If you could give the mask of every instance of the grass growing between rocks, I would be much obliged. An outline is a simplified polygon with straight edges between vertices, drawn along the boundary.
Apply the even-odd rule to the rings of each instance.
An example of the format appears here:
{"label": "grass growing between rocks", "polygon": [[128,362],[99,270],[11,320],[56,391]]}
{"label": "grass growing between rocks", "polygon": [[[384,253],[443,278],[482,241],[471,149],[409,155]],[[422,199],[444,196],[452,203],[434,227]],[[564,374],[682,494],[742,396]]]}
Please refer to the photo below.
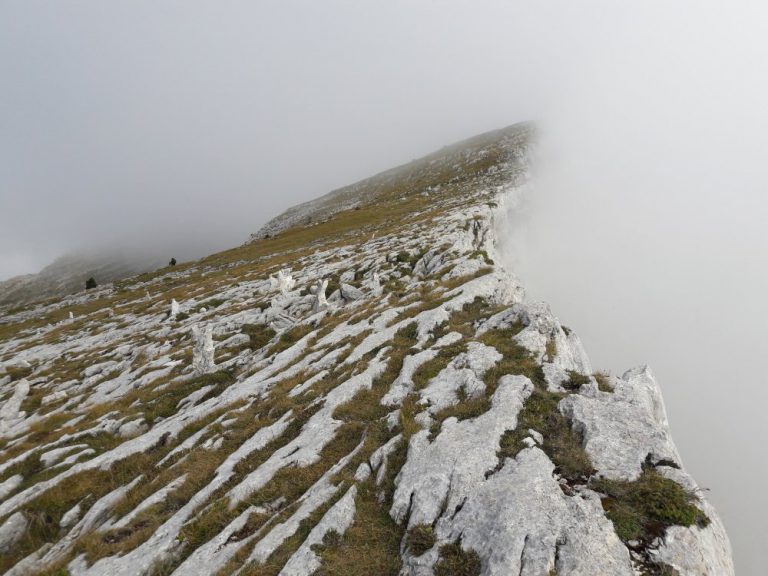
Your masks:
{"label": "grass growing between rocks", "polygon": [[144,417],[151,426],[159,419],[169,417],[176,413],[180,402],[186,398],[193,392],[206,386],[212,387],[200,401],[220,394],[235,381],[234,376],[228,371],[221,370],[216,372],[198,376],[190,380],[176,382],[172,385],[164,388],[153,398],[149,399],[144,405]]}
{"label": "grass growing between rocks", "polygon": [[488,411],[492,405],[492,397],[502,376],[519,374],[527,376],[534,381],[540,378],[540,368],[529,352],[514,340],[514,336],[522,330],[523,325],[516,325],[509,328],[489,330],[476,339],[488,346],[495,348],[502,355],[502,359],[486,371],[483,378],[486,389],[484,394],[471,398],[466,398],[463,389],[459,389],[459,401],[441,410],[434,415],[434,422],[431,429],[431,438],[436,437],[443,423],[447,418],[454,417],[459,421],[478,417]]}
{"label": "grass growing between rocks", "polygon": [[[381,428],[375,424],[388,410],[379,403],[402,367],[403,359],[416,341],[416,325],[412,323],[398,331],[392,341],[393,347],[385,372],[375,380],[370,389],[361,391],[347,402],[336,408],[333,417],[344,423],[337,431],[335,436],[322,451],[317,462],[303,467],[292,466],[280,469],[267,484],[231,511],[224,495],[200,517],[183,528],[184,539],[190,551],[205,543],[218,533],[248,506],[266,506],[282,498],[286,498],[286,507],[279,513],[287,514],[303,494],[326,472],[360,443],[364,442],[363,451],[368,454],[381,444],[375,441],[368,442],[368,438],[379,439],[382,433]],[[261,576],[277,574],[323,514],[315,510],[310,519],[302,522],[299,531],[292,536],[262,564],[250,564],[243,573]],[[243,478],[250,471],[254,470],[277,448],[273,444],[260,451],[256,461],[236,468],[238,478]],[[236,537],[244,538],[261,526],[267,518],[261,517],[249,523]],[[296,437],[309,417],[298,420],[290,426],[292,431],[286,433],[285,437]],[[273,390],[271,396],[276,403],[287,396],[288,386],[282,386],[280,390]],[[331,380],[337,385],[347,376],[346,372]],[[342,473],[339,477],[342,486],[351,479]],[[233,479],[226,483],[229,488],[237,481]],[[323,513],[331,506],[327,503],[322,508]],[[343,496],[343,490],[339,489],[336,496]],[[309,402],[295,398],[292,402]]]}
{"label": "grass growing between rocks", "polygon": [[424,524],[411,527],[408,531],[406,537],[406,547],[409,553],[414,556],[420,556],[432,548],[436,542],[436,538],[432,526]]}
{"label": "grass growing between rocks", "polygon": [[590,484],[591,489],[606,495],[602,502],[608,518],[613,522],[616,532],[624,542],[637,541],[649,543],[658,537],[663,535],[668,527],[673,525],[706,527],[711,521],[696,505],[697,497],[676,482],[663,476],[654,468],[646,467],[636,481],[611,480],[602,478],[593,479]]}
{"label": "grass growing between rocks", "polygon": [[571,482],[585,482],[595,471],[584,448],[581,436],[571,428],[570,422],[558,409],[558,403],[566,394],[547,391],[541,387],[535,387],[531,395],[526,401],[517,419],[518,423],[516,429],[505,432],[501,439],[498,455],[500,460],[499,465],[503,465],[504,458],[513,457],[526,446],[523,440],[529,436],[528,430],[532,429],[542,434],[545,441],[541,447],[555,465],[556,472]]}
{"label": "grass growing between rocks", "polygon": [[434,572],[435,576],[479,576],[481,573],[481,562],[478,554],[474,550],[466,551],[462,548],[460,542],[450,544],[441,546],[439,558],[435,565]]}
{"label": "grass growing between rocks", "polygon": [[[221,293],[239,281],[260,277],[287,264],[302,265],[320,250],[346,246],[389,234],[415,234],[418,225],[431,226],[431,220],[475,199],[478,186],[490,186],[506,181],[506,148],[489,142],[483,145],[483,155],[456,155],[448,162],[415,163],[394,179],[365,186],[369,197],[357,207],[280,232],[276,237],[255,242],[196,262],[163,269],[102,288],[77,304],[66,300],[58,308],[39,310],[37,318],[0,325],[0,340],[15,339],[8,358],[26,346],[58,343],[100,333],[111,343],[92,358],[79,357],[35,366],[35,377],[48,370],[49,383],[35,386],[22,408],[38,415],[61,406],[56,402],[43,405],[44,392],[61,382],[81,379],[82,369],[110,355],[117,344],[111,331],[125,330],[123,343],[134,351],[150,344],[163,344],[164,336],[146,336],[156,327],[178,332],[179,324],[164,321],[170,299],[199,302],[191,311],[207,308],[209,317],[254,306],[236,295],[225,303]],[[85,553],[89,560],[133,550],[210,481],[220,463],[261,427],[274,423],[279,416],[292,409],[294,420],[280,440],[242,461],[223,491],[255,469],[277,448],[294,438],[315,410],[310,404],[351,374],[332,373],[296,399],[286,395],[297,382],[282,384],[244,410],[234,425],[214,421],[232,406],[194,422],[195,431],[208,427],[201,440],[224,440],[219,449],[197,447],[169,459],[169,465],[155,465],[193,430],[161,439],[155,447],[115,463],[108,471],[90,470],[84,475],[75,475],[39,495],[25,510],[35,516],[31,530],[32,544],[12,552],[13,558],[63,534],[58,524],[62,511],[85,498],[85,509],[107,492],[145,475],[114,508],[120,518],[160,488],[186,473],[188,478],[162,502],[144,510],[124,529],[82,535],[71,553]],[[193,380],[179,378],[180,367],[120,396],[92,406],[84,395],[73,415],[55,415],[33,424],[29,433],[2,455],[6,458],[93,426],[99,417],[143,417],[151,425],[175,414],[184,398],[207,385],[212,387],[199,402],[223,392],[235,379],[233,375],[217,373]],[[323,559],[329,574],[396,574],[399,569],[398,550],[404,533],[387,515],[395,476],[405,458],[407,442],[403,441],[389,458],[386,478],[379,487],[370,481],[359,491],[357,524],[326,550]],[[415,343],[415,324],[397,335],[385,372],[373,385],[337,410],[338,434],[316,467],[290,468],[275,476],[274,483],[253,496],[254,502],[285,494],[294,499],[335,460],[356,441],[367,438],[361,453],[368,454],[395,433],[381,427],[381,420],[388,410],[379,404]],[[272,355],[285,350],[307,335],[313,328],[299,325],[279,335],[265,327],[244,327],[249,347]],[[188,537],[186,555],[194,544],[208,541],[232,517],[216,508],[222,492],[217,492],[201,508],[200,534]],[[444,303],[445,288],[468,281],[461,277],[436,286],[434,293],[408,294],[402,281],[397,288],[406,296],[422,299],[405,312],[413,315]],[[38,455],[31,454],[17,465],[26,478],[22,489],[60,473],[43,470]],[[105,432],[71,441],[89,444],[99,455],[122,444],[125,440]],[[275,557],[278,561],[298,545],[324,509],[319,509]],[[402,433],[406,438],[413,428],[414,400],[411,396],[401,412]],[[420,245],[399,262],[403,270],[412,269],[425,252]],[[175,338],[169,354],[188,363],[190,355],[186,345]],[[131,376],[137,378],[149,372],[136,369],[154,358],[133,358]],[[444,365],[461,350],[448,347],[431,369]],[[252,518],[245,532],[257,530],[265,518]],[[71,309],[76,320],[48,328],[44,324],[66,320]],[[157,567],[158,575],[173,570],[175,560]],[[341,311],[322,328],[331,328],[345,317]],[[78,424],[63,427],[75,414],[85,416]],[[370,570],[353,572],[352,561]],[[40,327],[47,331],[36,336],[27,331]],[[470,320],[460,330],[475,332]],[[361,321],[370,311],[355,309]],[[371,546],[370,533],[382,541]],[[105,373],[95,386],[114,376]],[[341,482],[352,482],[347,469]],[[175,320],[184,320],[190,313],[180,313]],[[128,330],[142,323],[140,333]],[[361,268],[352,284],[360,282]],[[472,255],[487,260],[487,254]]]}
{"label": "grass growing between rocks", "polygon": [[158,450],[151,453],[140,453],[115,463],[107,470],[90,470],[70,476],[44,492],[25,505],[23,511],[30,523],[25,534],[9,553],[0,555],[0,572],[5,572],[17,562],[46,543],[54,541],[63,535],[60,526],[60,521],[64,514],[79,502],[85,500],[92,504],[99,498],[116,489],[129,483],[146,471],[152,468],[163,454],[164,450]]}
{"label": "grass growing between rocks", "polygon": [[610,377],[608,373],[602,372],[595,372],[593,375],[598,385],[598,389],[603,392],[612,392],[614,391],[613,387],[610,382]]}
{"label": "grass growing between rocks", "polygon": [[314,331],[314,327],[309,324],[299,324],[287,330],[280,335],[277,341],[267,352],[267,356],[273,356],[289,348],[306,336]]}
{"label": "grass growing between rocks", "polygon": [[573,370],[568,370],[568,380],[562,383],[561,386],[563,389],[574,392],[579,391],[582,386],[589,383],[590,381],[589,377]]}
{"label": "grass growing between rocks", "polygon": [[321,567],[316,574],[324,576],[368,576],[374,574],[378,576],[397,576],[401,570],[400,545],[405,533],[405,527],[397,524],[389,515],[395,488],[395,478],[404,464],[407,456],[407,441],[401,441],[386,460],[386,472],[380,485],[376,486],[374,475],[358,485],[358,491],[355,502],[356,511],[353,523],[343,535],[324,539],[323,546],[316,547],[316,551],[321,559]]}
{"label": "grass growing between rocks", "polygon": [[274,337],[276,333],[273,329],[265,325],[245,324],[241,326],[241,331],[249,337],[249,346],[253,351],[257,351],[265,347]]}

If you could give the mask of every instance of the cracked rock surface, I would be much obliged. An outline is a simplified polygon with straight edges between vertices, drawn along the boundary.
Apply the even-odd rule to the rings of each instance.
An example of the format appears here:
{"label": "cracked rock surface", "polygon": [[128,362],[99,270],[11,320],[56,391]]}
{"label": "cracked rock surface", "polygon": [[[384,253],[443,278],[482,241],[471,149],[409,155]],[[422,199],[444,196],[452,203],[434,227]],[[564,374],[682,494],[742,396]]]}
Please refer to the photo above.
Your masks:
{"label": "cracked rock surface", "polygon": [[80,293],[2,311],[0,329],[0,572],[10,574],[133,575],[313,575],[627,575],[732,576],[730,545],[722,522],[686,470],[671,438],[660,387],[647,367],[634,368],[619,377],[595,373],[576,333],[563,327],[546,303],[529,301],[513,272],[499,265],[496,241],[506,208],[526,193],[529,126],[519,125],[473,138],[287,211],[238,248]]}

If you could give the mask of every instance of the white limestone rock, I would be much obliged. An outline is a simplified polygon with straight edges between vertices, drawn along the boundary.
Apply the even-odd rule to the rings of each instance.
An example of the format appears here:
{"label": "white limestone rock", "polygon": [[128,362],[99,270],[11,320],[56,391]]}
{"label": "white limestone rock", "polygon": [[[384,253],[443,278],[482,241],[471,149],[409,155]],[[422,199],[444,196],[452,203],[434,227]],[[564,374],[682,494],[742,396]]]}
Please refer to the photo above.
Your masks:
{"label": "white limestone rock", "polygon": [[277,274],[277,277],[270,277],[270,281],[273,289],[277,289],[280,293],[284,295],[293,290],[296,282],[290,274],[285,270],[280,269]]}
{"label": "white limestone rock", "polygon": [[75,524],[64,537],[53,545],[46,553],[42,560],[43,563],[51,563],[63,557],[79,537],[91,531],[107,521],[108,516],[116,504],[143,478],[139,476],[128,484],[119,487],[97,500],[85,514],[82,519]]}
{"label": "white limestone rock", "polygon": [[[730,543],[723,524],[713,506],[702,497],[698,505],[710,520],[710,524],[702,529],[695,525],[690,527],[672,526],[668,528],[656,555],[659,560],[671,566],[679,572],[680,576],[731,576],[735,574]],[[656,469],[667,477],[677,482],[693,493],[701,496],[702,492],[690,475],[683,470],[667,466],[660,466]]]}
{"label": "white limestone rock", "polygon": [[176,317],[179,313],[180,311],[180,307],[178,302],[174,299],[172,299],[171,303],[170,316],[169,314],[170,319],[176,319]]}
{"label": "white limestone rock", "polygon": [[423,430],[413,435],[410,440],[407,460],[396,479],[396,487],[390,514],[395,521],[403,522],[407,515],[409,527],[421,524],[432,524],[444,510],[450,514],[473,493],[485,478],[485,473],[494,469],[498,462],[497,452],[499,440],[506,430],[513,430],[517,424],[517,415],[533,388],[530,380],[522,376],[503,376],[492,399],[492,406],[489,411],[473,419],[458,421],[454,418],[446,419],[438,436],[430,443],[428,430]]}
{"label": "white limestone rock", "polygon": [[397,378],[393,381],[388,392],[381,400],[381,404],[387,406],[395,406],[399,405],[413,388],[413,376],[420,366],[436,357],[438,352],[436,349],[428,349],[405,357],[401,371]]}
{"label": "white limestone rock", "polygon": [[81,506],[82,502],[78,502],[78,503],[65,513],[62,517],[59,523],[62,528],[70,528],[80,519],[82,512]]}
{"label": "white limestone rock", "polygon": [[239,348],[248,345],[250,341],[250,338],[247,334],[239,333],[232,336],[219,344],[223,348]]}
{"label": "white limestone rock", "polygon": [[585,448],[599,474],[610,479],[634,480],[641,474],[643,464],[649,456],[652,463],[666,460],[681,465],[681,459],[671,439],[665,408],[659,387],[648,367],[644,366],[625,372],[613,392],[598,392],[591,396],[573,393],[561,401],[559,406],[562,413],[570,419],[574,428],[583,434]]}
{"label": "white limestone rock", "polygon": [[280,576],[309,576],[317,571],[321,566],[320,559],[311,547],[321,544],[326,534],[332,531],[342,536],[353,523],[356,509],[355,505],[356,487],[352,486],[340,500],[334,504],[311,531],[298,550],[294,553],[280,572]]}
{"label": "white limestone rock", "polygon": [[322,279],[324,280],[318,280],[313,292],[314,297],[312,307],[312,313],[317,313],[327,308],[328,304],[325,293],[328,285],[328,280]]}
{"label": "white limestone rock", "polygon": [[553,573],[570,576],[593,576],[599,574],[615,576],[635,576],[627,549],[615,534],[612,524],[605,516],[599,497],[587,489],[574,496],[565,495],[553,475],[554,465],[539,448],[523,449],[515,459],[507,459],[503,467],[484,481],[479,481],[472,492],[468,493],[460,510],[452,517],[447,514],[437,523],[436,532],[439,542],[460,541],[463,549],[476,551],[482,562],[484,576],[519,574],[526,576],[542,576]]}
{"label": "white limestone rock", "polygon": [[28,524],[26,517],[20,512],[16,512],[9,517],[0,527],[0,553],[4,554],[10,552],[15,544],[23,537],[26,531]]}
{"label": "white limestone rock", "polygon": [[547,359],[563,371],[572,370],[584,374],[590,374],[592,370],[589,360],[577,336],[570,330],[567,334],[557,319],[552,313],[548,304],[543,302],[526,302],[515,304],[509,308],[491,317],[480,326],[477,334],[481,334],[491,329],[508,328],[519,322],[525,327],[515,337],[516,341],[534,354],[538,361],[542,362],[547,354],[547,346],[550,342],[554,343],[556,351],[555,359]]}
{"label": "white limestone rock", "polygon": [[339,282],[344,283],[349,283],[355,280],[355,274],[356,276],[355,270],[352,269],[344,271],[339,278]]}
{"label": "white limestone rock", "polygon": [[213,331],[212,326],[208,325],[201,329],[199,325],[193,325],[191,330],[193,341],[193,358],[192,362],[193,372],[196,375],[201,375],[215,371],[214,352],[215,352],[212,335]]}
{"label": "white limestone rock", "polygon": [[359,289],[349,284],[341,283],[340,286],[340,292],[343,299],[348,302],[359,300],[364,297],[363,292]]}
{"label": "white limestone rock", "polygon": [[373,297],[380,297],[383,293],[383,288],[380,281],[380,277],[378,272],[374,272],[371,277],[370,286],[371,293]]}
{"label": "white limestone rock", "polygon": [[23,481],[23,477],[20,473],[7,478],[6,480],[0,483],[0,503],[4,500],[13,492],[20,486]]}
{"label": "white limestone rock", "polygon": [[68,397],[68,392],[65,390],[61,390],[47,395],[42,398],[41,403],[42,406],[46,406],[52,404]]}
{"label": "white limestone rock", "polygon": [[68,454],[72,452],[80,452],[84,449],[90,448],[88,444],[76,444],[50,450],[42,453],[40,457],[41,463],[47,468],[58,462]]}
{"label": "white limestone rock", "polygon": [[414,274],[420,277],[426,277],[431,275],[437,271],[443,263],[444,253],[435,249],[429,249],[416,263],[413,270]]}
{"label": "white limestone rock", "polygon": [[147,431],[149,427],[142,417],[139,419],[133,420],[121,425],[118,431],[118,435],[123,438],[133,438]]}
{"label": "white limestone rock", "polygon": [[420,403],[427,405],[432,413],[457,403],[461,390],[468,399],[476,397],[485,391],[485,384],[482,379],[486,371],[502,359],[502,355],[494,348],[478,342],[470,342],[466,352],[458,355],[435,377],[421,393]]}
{"label": "white limestone rock", "polygon": [[[11,419],[0,460],[0,511],[2,522],[27,511],[31,502],[66,479],[102,469],[163,444],[168,449],[146,475],[162,475],[163,482],[142,484],[142,501],[118,519],[114,507],[131,489],[130,484],[96,501],[83,495],[61,520],[62,532],[9,570],[9,575],[41,572],[70,557],[85,534],[128,528],[140,513],[172,496],[187,478],[175,466],[215,449],[222,463],[161,525],[132,549],[90,561],[82,554],[67,564],[72,576],[142,576],[176,558],[176,573],[193,576],[219,573],[232,559],[265,561],[290,538],[295,553],[282,568],[285,575],[311,574],[319,566],[314,548],[331,529],[342,533],[355,521],[355,497],[364,482],[397,521],[409,525],[432,524],[438,542],[427,552],[414,558],[402,542],[402,574],[433,576],[441,545],[453,542],[478,552],[483,574],[636,576],[628,551],[616,535],[594,491],[559,478],[545,452],[547,430],[521,429],[526,449],[499,462],[499,442],[504,433],[517,427],[518,415],[533,386],[522,376],[501,376],[487,412],[459,421],[452,417],[433,429],[437,410],[488,392],[483,375],[501,359],[497,350],[479,343],[478,332],[516,325],[516,341],[534,354],[549,390],[563,392],[571,371],[591,375],[590,363],[576,334],[563,327],[545,303],[525,302],[523,288],[494,250],[498,228],[491,205],[518,193],[525,178],[516,144],[499,163],[461,185],[461,198],[437,184],[420,190],[431,204],[428,221],[411,218],[360,234],[296,247],[279,255],[287,268],[267,278],[260,259],[222,264],[210,259],[152,279],[135,279],[128,294],[147,291],[147,299],[115,301],[111,319],[104,309],[64,325],[25,329],[0,341],[0,357],[50,377],[30,382],[45,405],[22,419],[5,363],[0,368],[0,397]],[[693,491],[699,490],[685,471],[663,466],[669,447],[665,417],[642,371],[611,379],[615,393],[603,393],[592,379],[559,405],[585,437],[586,449],[608,477],[633,477],[649,453],[661,473]],[[704,499],[699,504],[713,522],[705,528],[672,526],[651,552],[685,576],[733,576],[727,537],[714,511]],[[334,451],[337,434],[347,427],[337,407],[381,384],[386,416],[361,432],[366,457],[326,458]],[[218,297],[228,304],[204,313],[205,323],[193,328],[193,367],[177,375],[184,342],[167,318],[187,306],[150,302],[149,290],[158,297],[168,280],[186,280],[188,302],[197,307]],[[200,384],[181,395],[174,414],[154,421],[151,430],[135,410],[167,387],[183,386],[190,377],[215,370],[213,335],[230,351],[219,362],[236,380],[220,393]],[[279,475],[322,464],[325,475],[302,495],[290,494],[253,507],[248,502]],[[281,333],[299,323],[310,332],[276,355],[244,349],[243,323],[269,326]],[[184,528],[221,504],[241,507],[229,522],[192,550]],[[505,310],[486,320],[436,339],[454,314],[477,298]],[[67,297],[13,314],[12,322],[65,316],[67,310],[95,300],[91,294]],[[421,390],[414,389],[414,371],[457,342],[469,346]],[[416,340],[393,383],[379,379],[391,366],[395,333],[415,322]],[[48,444],[29,447],[28,427],[64,413],[67,419]],[[30,456],[50,465],[55,473],[27,479],[9,469]],[[94,455],[86,437],[105,432],[126,437],[117,447]],[[92,406],[113,404],[131,396],[130,416],[116,411],[91,419]],[[59,360],[86,368],[77,380],[56,374]],[[394,496],[386,480],[407,448],[407,458],[397,477]],[[384,296],[382,282],[398,279],[403,288],[396,294]],[[421,255],[412,269],[397,260],[400,252]],[[329,296],[323,278],[339,278],[341,288]],[[485,148],[455,159],[459,164],[492,151]],[[353,190],[347,207],[367,201]],[[241,438],[242,427],[256,425],[248,438]],[[255,529],[250,514],[265,515]],[[418,424],[426,428],[404,439]],[[426,293],[435,306],[423,306]],[[295,288],[312,285],[307,295]]]}
{"label": "white limestone rock", "polygon": [[570,379],[568,372],[556,364],[551,362],[544,362],[542,365],[542,370],[548,390],[552,392],[561,392],[565,389],[561,386]]}
{"label": "white limestone rock", "polygon": [[22,404],[29,393],[30,389],[30,383],[25,379],[21,379],[16,384],[13,395],[5,402],[0,410],[0,436],[7,432],[16,424],[25,418],[26,413],[20,410]]}

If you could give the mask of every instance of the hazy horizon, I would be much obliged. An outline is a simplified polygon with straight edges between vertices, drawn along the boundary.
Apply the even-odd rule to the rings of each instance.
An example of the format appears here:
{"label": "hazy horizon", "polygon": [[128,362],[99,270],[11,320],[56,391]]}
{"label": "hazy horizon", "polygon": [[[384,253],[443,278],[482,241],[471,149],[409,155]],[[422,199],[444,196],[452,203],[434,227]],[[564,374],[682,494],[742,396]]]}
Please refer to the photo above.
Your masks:
{"label": "hazy horizon", "polygon": [[674,437],[685,463],[725,521],[740,576],[759,576],[768,529],[762,517],[768,502],[760,483],[768,469],[759,454],[768,437],[760,411],[768,398],[761,362],[768,345],[765,258],[768,253],[768,169],[762,157],[768,148],[768,82],[762,73],[768,60],[768,8],[755,1],[725,3],[721,1],[618,3],[601,0],[535,3],[507,0],[362,2],[358,0],[226,2],[117,0],[108,3],[74,0],[66,3],[9,1],[0,6],[0,278],[40,268],[62,253],[112,243],[180,259],[199,256],[241,243],[270,218],[287,208],[474,135],[522,121],[534,121],[540,129],[530,188],[523,210],[509,216],[511,243],[504,251],[532,297],[548,300],[557,316],[580,334],[596,367],[620,371],[648,362],[662,385]]}

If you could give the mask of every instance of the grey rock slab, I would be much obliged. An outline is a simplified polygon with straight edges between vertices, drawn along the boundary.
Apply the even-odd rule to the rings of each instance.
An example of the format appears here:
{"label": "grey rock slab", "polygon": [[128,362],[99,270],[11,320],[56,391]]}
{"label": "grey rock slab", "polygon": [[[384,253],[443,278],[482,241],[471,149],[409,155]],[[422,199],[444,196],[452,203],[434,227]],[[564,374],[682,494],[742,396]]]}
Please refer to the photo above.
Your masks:
{"label": "grey rock slab", "polygon": [[340,292],[343,299],[348,302],[359,300],[364,297],[364,293],[359,289],[349,284],[341,283],[340,286]]}
{"label": "grey rock slab", "polygon": [[452,511],[472,493],[485,477],[485,473],[494,469],[498,461],[497,452],[499,440],[505,431],[514,429],[517,424],[517,415],[533,388],[529,379],[522,376],[503,376],[493,397],[491,410],[475,418],[461,421],[449,417],[444,421],[440,432],[433,442],[429,441],[429,431],[423,430],[413,435],[410,440],[406,462],[398,475],[390,515],[398,522],[403,522],[408,515],[408,525],[432,524],[444,510]]}
{"label": "grey rock slab", "polygon": [[4,481],[0,483],[0,503],[6,498],[13,492],[23,483],[23,477],[20,473],[15,475],[11,476]]}
{"label": "grey rock slab", "polygon": [[178,511],[153,533],[147,541],[124,555],[102,558],[90,566],[85,565],[82,559],[77,559],[68,565],[73,576],[83,575],[100,576],[107,574],[111,576],[134,576],[148,573],[154,564],[168,557],[177,549],[179,542],[177,538],[183,526],[194,514],[202,506],[207,502],[211,495],[230,479],[238,462],[253,452],[261,449],[284,432],[292,419],[292,412],[289,411],[274,424],[258,430],[253,436],[227,457],[217,469],[213,481],[199,491]]}
{"label": "grey rock slab", "polygon": [[200,375],[212,372],[215,368],[214,356],[213,331],[212,326],[209,325],[201,328],[198,324],[194,324],[191,330],[193,342],[193,359],[192,363],[194,375]]}
{"label": "grey rock slab", "polygon": [[430,412],[435,413],[442,409],[455,404],[459,401],[458,391],[463,390],[465,395],[470,398],[477,396],[485,391],[485,384],[482,379],[486,371],[499,362],[503,357],[496,349],[478,342],[470,342],[467,347],[467,351],[458,355],[436,376],[428,384],[420,393],[420,403],[428,405]]}
{"label": "grey rock slab", "polygon": [[310,576],[322,566],[320,560],[316,553],[312,550],[312,546],[321,544],[325,535],[331,531],[343,535],[353,522],[356,510],[355,504],[356,486],[352,486],[340,500],[335,503],[312,530],[296,552],[290,558],[279,574],[283,576]]}
{"label": "grey rock slab", "polygon": [[559,403],[560,411],[569,418],[575,429],[583,434],[584,446],[599,474],[612,479],[634,480],[640,475],[643,463],[650,454],[652,461],[670,460],[681,466],[681,459],[671,439],[665,408],[659,387],[648,367],[644,366],[629,371],[622,376],[613,392],[598,392],[591,395],[571,394]]}
{"label": "grey rock slab", "polygon": [[26,531],[28,524],[26,517],[20,512],[16,512],[7,519],[0,527],[0,553],[4,554],[10,552],[15,544],[23,537]]}
{"label": "grey rock slab", "polygon": [[439,540],[450,542],[460,540],[462,548],[475,551],[481,557],[483,576],[506,576],[512,574],[539,576],[554,573],[571,576],[593,576],[600,574],[615,576],[635,576],[627,549],[615,534],[612,524],[605,516],[599,497],[589,490],[575,496],[566,496],[553,476],[554,465],[539,448],[523,449],[515,459],[507,459],[502,468],[468,494],[461,510],[452,518],[446,517],[438,523],[436,531]]}
{"label": "grey rock slab", "polygon": [[735,574],[730,543],[725,528],[714,507],[703,498],[703,493],[689,474],[683,470],[661,465],[656,469],[667,477],[677,482],[700,498],[698,505],[711,521],[705,528],[676,526],[669,527],[657,552],[657,557],[677,570],[681,576],[731,576]]}

